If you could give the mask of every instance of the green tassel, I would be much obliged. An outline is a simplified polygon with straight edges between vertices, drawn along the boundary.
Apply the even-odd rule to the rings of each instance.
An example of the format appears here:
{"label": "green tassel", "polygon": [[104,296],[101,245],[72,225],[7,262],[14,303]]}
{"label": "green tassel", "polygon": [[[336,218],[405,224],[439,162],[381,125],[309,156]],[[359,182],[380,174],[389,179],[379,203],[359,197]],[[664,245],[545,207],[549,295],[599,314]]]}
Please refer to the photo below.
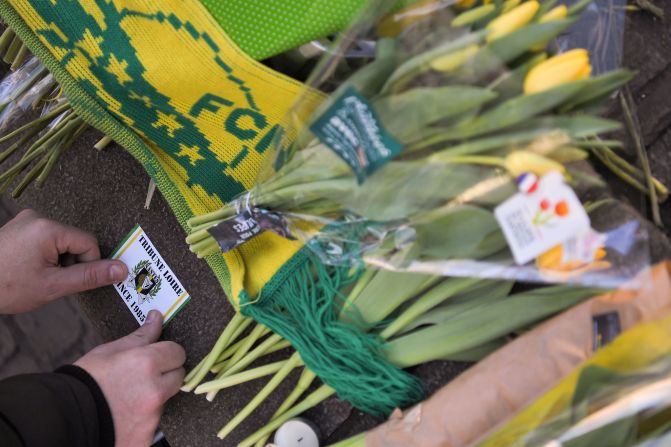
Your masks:
{"label": "green tassel", "polygon": [[243,292],[240,298],[242,313],[269,328],[290,342],[299,353],[305,365],[325,383],[337,391],[340,398],[349,402],[356,408],[378,417],[387,417],[396,407],[405,407],[423,399],[423,390],[418,379],[388,362],[382,353],[384,341],[376,335],[366,333],[338,319],[338,311],[345,300],[340,291],[355,280],[359,274],[351,275],[350,268],[328,266],[320,262],[316,257],[307,255],[307,248],[290,261],[286,271],[279,272],[273,280],[273,284],[266,287],[255,301]]}

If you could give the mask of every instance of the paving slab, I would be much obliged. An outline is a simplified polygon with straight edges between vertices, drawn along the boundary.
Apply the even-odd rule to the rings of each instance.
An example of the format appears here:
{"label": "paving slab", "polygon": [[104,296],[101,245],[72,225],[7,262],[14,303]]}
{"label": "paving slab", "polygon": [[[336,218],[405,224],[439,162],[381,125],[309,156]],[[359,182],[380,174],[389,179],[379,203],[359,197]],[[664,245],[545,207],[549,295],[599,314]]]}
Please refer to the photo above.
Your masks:
{"label": "paving slab", "polygon": [[[136,223],[140,223],[192,296],[191,301],[164,331],[163,337],[184,345],[188,351],[187,368],[194,366],[208,351],[234,313],[208,266],[191,254],[184,242],[184,233],[158,191],[149,210],[143,209],[149,178],[132,156],[114,144],[100,153],[92,148],[100,135],[92,129],[65,154],[43,189],[30,188],[17,203],[21,206],[34,208],[50,217],[95,233],[99,238],[103,253],[107,255]],[[671,184],[671,112],[671,83],[663,81],[671,75],[671,30],[662,22],[646,14],[638,13],[629,16],[625,62],[642,73],[632,86],[642,114],[647,142],[652,146],[653,169],[666,184]],[[199,395],[181,393],[168,403],[162,422],[162,428],[173,447],[232,446],[269,419],[297,378],[295,372],[267,402],[224,442],[216,440],[215,433],[262,388],[264,381],[259,380],[221,392],[212,404]],[[81,305],[103,339],[110,340],[129,333],[138,325],[112,287],[79,296]],[[330,441],[338,440],[373,426],[378,421],[350,409],[347,405],[332,399],[307,414],[323,428]],[[468,365],[448,362],[435,362],[416,369],[430,390],[436,389],[463,371]],[[614,188],[614,194],[628,199],[633,206],[627,212],[634,212],[646,203],[627,189]],[[669,204],[664,204],[666,223],[671,226]],[[667,242],[661,232],[656,232],[661,248]],[[671,17],[671,2],[660,3]],[[656,257],[669,256],[665,247]],[[277,359],[288,354],[279,352],[270,359]]]}

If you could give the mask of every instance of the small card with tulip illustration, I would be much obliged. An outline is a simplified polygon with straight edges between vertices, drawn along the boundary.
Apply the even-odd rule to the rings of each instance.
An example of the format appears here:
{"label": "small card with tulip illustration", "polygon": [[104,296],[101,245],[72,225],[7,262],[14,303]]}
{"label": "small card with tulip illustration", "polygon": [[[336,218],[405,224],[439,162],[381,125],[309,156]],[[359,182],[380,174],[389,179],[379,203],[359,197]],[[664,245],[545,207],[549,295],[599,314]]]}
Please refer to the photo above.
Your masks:
{"label": "small card with tulip illustration", "polygon": [[576,235],[588,231],[591,226],[589,217],[575,193],[565,182],[560,172],[551,172],[539,179],[533,173],[522,174],[518,179],[519,193],[510,198],[495,209],[495,216],[503,232],[517,264],[524,265],[554,247],[567,241]]}

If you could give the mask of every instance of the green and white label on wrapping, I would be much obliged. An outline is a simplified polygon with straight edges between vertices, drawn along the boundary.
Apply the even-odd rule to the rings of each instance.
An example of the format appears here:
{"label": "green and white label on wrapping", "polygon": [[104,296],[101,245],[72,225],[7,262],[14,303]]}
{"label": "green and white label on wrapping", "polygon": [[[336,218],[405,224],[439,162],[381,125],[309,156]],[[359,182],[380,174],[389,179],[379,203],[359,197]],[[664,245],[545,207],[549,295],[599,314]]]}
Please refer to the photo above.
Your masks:
{"label": "green and white label on wrapping", "polygon": [[139,324],[143,324],[148,314],[152,310],[161,311],[165,325],[174,317],[189,300],[190,296],[150,240],[141,227],[137,225],[128,235],[111,256],[111,258],[123,261],[129,269],[129,275],[125,280],[114,285],[115,288]]}
{"label": "green and white label on wrapping", "polygon": [[333,103],[310,127],[312,132],[326,145],[338,154],[354,171],[360,183],[394,157],[401,152],[403,146],[385,129],[369,102],[352,87],[348,87],[340,96],[335,99]]}

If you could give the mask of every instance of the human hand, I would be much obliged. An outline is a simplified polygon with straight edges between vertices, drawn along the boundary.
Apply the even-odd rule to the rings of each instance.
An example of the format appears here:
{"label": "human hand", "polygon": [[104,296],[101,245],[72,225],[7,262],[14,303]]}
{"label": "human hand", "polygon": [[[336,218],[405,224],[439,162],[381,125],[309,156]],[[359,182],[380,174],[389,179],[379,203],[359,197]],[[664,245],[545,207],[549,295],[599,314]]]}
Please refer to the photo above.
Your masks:
{"label": "human hand", "polygon": [[9,313],[18,313],[33,310],[49,302],[67,295],[105,286],[124,280],[128,274],[127,267],[121,261],[101,260],[97,239],[91,234],[78,229],[49,220],[30,210],[24,210],[0,229],[0,289],[3,293],[0,297],[0,314]]}
{"label": "human hand", "polygon": [[96,381],[104,394],[111,412],[114,424],[116,447],[146,447],[151,445],[160,417],[164,403],[179,391],[185,375],[183,364],[185,360],[185,353],[182,347],[173,342],[167,341],[157,342],[162,329],[162,317],[159,311],[153,310],[149,314],[144,325],[133,333],[116,341],[97,347],[80,359],[75,364],[89,373]]}

